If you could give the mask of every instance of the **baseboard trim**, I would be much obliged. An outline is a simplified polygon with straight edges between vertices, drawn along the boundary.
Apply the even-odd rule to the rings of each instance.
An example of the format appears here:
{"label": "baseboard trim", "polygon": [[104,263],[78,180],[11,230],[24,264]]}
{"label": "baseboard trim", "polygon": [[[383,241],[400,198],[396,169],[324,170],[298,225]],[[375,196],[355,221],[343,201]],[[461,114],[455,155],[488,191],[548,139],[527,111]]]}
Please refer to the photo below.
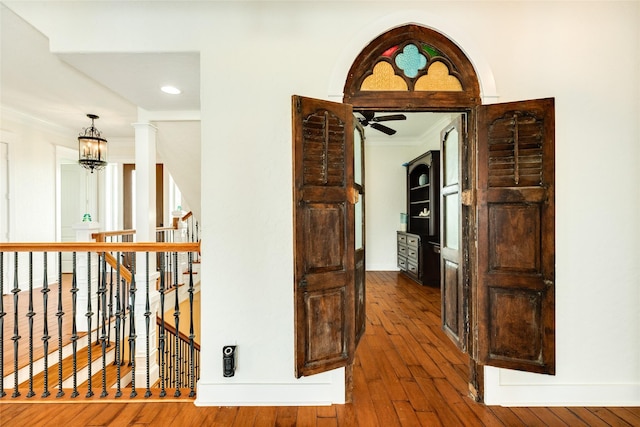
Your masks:
{"label": "baseboard trim", "polygon": [[508,407],[526,407],[552,406],[569,407],[573,406],[586,407],[605,407],[640,406],[640,383],[600,384],[505,384],[500,378],[500,369],[495,368],[485,369],[484,404],[489,405],[496,405]]}
{"label": "baseboard trim", "polygon": [[325,406],[345,403],[344,367],[327,373],[286,383],[228,383],[199,381],[197,387],[197,397],[195,401],[195,406]]}

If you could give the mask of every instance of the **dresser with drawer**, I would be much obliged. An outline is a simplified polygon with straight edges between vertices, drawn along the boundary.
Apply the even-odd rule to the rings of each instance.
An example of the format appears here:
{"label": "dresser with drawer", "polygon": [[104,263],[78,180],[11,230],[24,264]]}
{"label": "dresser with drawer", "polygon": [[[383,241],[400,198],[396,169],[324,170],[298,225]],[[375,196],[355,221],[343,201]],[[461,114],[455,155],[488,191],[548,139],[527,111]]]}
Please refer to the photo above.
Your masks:
{"label": "dresser with drawer", "polygon": [[399,269],[417,281],[421,281],[420,276],[423,269],[422,262],[422,258],[420,253],[421,245],[421,238],[419,235],[397,231],[397,256]]}
{"label": "dresser with drawer", "polygon": [[400,270],[415,281],[421,284],[436,287],[440,287],[440,242],[428,241],[422,236],[406,232],[397,231],[397,265]]}

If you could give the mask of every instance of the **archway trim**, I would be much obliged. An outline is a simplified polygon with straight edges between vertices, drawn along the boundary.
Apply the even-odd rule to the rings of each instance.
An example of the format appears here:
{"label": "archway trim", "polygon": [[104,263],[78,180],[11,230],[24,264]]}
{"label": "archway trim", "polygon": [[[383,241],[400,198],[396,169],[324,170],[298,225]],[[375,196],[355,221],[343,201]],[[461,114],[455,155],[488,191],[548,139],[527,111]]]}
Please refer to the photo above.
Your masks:
{"label": "archway trim", "polygon": [[345,80],[354,60],[367,45],[374,39],[390,30],[401,26],[415,24],[431,29],[440,33],[456,44],[469,60],[477,74],[481,100],[482,104],[490,104],[498,101],[498,95],[492,70],[481,51],[473,40],[473,35],[465,28],[460,27],[455,21],[439,15],[431,13],[423,19],[415,19],[425,14],[425,10],[404,10],[383,17],[370,23],[345,41],[340,56],[335,64],[329,81],[328,92],[329,99],[342,100]]}

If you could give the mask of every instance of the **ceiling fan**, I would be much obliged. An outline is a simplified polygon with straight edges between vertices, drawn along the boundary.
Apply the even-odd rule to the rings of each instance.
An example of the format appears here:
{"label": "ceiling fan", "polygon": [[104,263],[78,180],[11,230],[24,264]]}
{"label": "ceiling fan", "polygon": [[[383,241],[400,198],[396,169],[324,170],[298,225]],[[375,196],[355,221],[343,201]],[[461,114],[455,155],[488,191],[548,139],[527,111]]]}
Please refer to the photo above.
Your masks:
{"label": "ceiling fan", "polygon": [[363,118],[358,118],[359,121],[364,127],[369,126],[388,135],[393,135],[397,131],[384,125],[379,123],[380,122],[402,120],[406,120],[407,117],[403,114],[394,114],[383,116],[375,117],[375,111],[358,111],[359,114],[363,116]]}

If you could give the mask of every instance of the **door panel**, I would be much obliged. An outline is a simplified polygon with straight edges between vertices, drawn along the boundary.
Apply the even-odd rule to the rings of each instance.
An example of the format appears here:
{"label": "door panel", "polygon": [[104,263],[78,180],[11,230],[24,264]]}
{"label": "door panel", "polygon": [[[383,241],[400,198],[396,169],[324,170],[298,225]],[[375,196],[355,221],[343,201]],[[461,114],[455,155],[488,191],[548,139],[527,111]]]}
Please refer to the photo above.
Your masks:
{"label": "door panel", "polygon": [[462,152],[465,135],[463,124],[463,116],[461,115],[441,131],[441,181],[442,185],[441,196],[441,240],[441,301],[442,307],[441,311],[443,330],[462,351],[466,351],[467,345],[468,330],[466,321],[468,317],[467,308],[467,292],[463,285],[461,261],[461,210],[460,195],[462,179],[460,154]]}
{"label": "door panel", "polygon": [[306,376],[345,366],[352,362],[355,349],[355,311],[356,307],[355,276],[355,204],[357,191],[354,186],[354,158],[353,149],[354,127],[352,108],[348,105],[294,96],[292,100],[293,117],[294,223],[294,273],[296,377]]}
{"label": "door panel", "polygon": [[366,296],[365,249],[365,197],[364,174],[364,145],[365,139],[363,127],[356,121],[354,121],[355,125],[354,134],[354,178],[355,188],[358,192],[359,197],[355,205],[355,317],[355,345],[357,346],[365,331],[366,323],[366,314],[365,310]]}
{"label": "door panel", "polygon": [[539,100],[482,106],[478,108],[478,220],[477,361],[492,366],[550,374],[555,374],[555,289],[554,114],[554,99]]}

